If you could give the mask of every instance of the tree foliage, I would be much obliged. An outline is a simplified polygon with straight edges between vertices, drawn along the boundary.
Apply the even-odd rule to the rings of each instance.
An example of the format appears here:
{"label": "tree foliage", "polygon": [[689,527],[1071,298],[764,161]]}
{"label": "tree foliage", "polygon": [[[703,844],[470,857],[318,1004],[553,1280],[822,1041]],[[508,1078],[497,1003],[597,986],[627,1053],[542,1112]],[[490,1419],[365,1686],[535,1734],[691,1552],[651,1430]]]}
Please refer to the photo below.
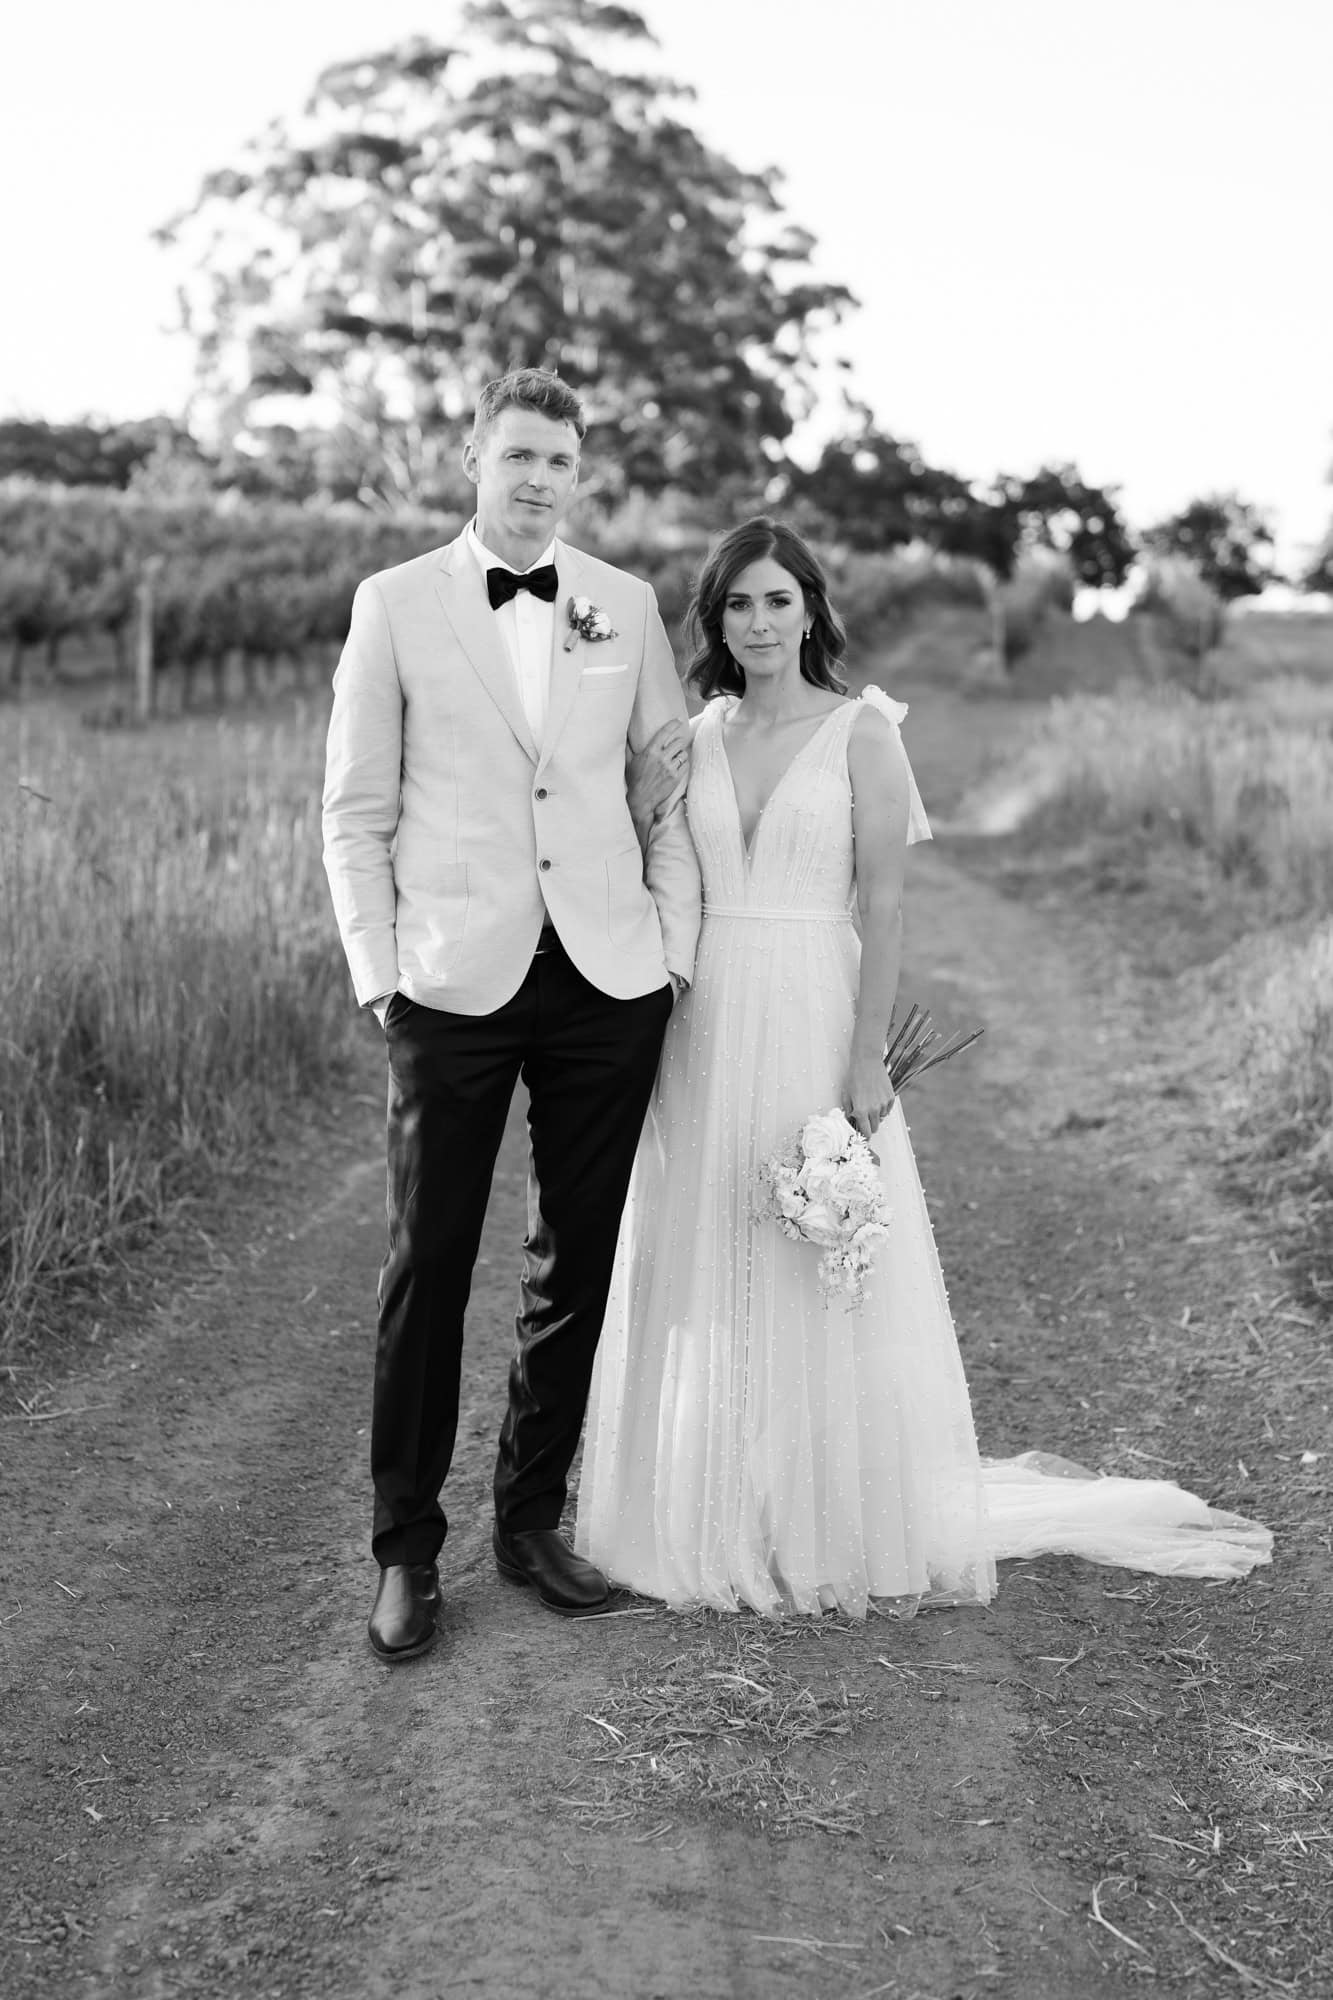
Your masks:
{"label": "tree foliage", "polygon": [[1012,525],[1014,548],[1020,552],[1040,548],[1052,550],[1066,558],[1077,582],[1091,588],[1115,587],[1123,583],[1135,557],[1135,544],[1119,510],[1114,489],[1095,487],[1084,480],[1074,465],[1044,466],[1035,473],[1021,478],[1003,474],[996,482],[990,498],[1000,516]]}
{"label": "tree foliage", "polygon": [[917,447],[878,430],[863,412],[861,426],[829,442],[812,468],[790,472],[790,499],[810,510],[851,547],[874,552],[920,541],[941,552],[984,562],[999,577],[1009,577],[1024,553],[1045,548],[1064,557],[1078,582],[1096,587],[1122,582],[1134,557],[1134,545],[1112,491],[1088,485],[1074,466],[1046,467],[1024,478],[1002,474],[989,488],[927,463]]}
{"label": "tree foliage", "polygon": [[227,439],[254,444],[278,405],[289,451],[307,431],[324,429],[331,455],[323,473],[383,496],[451,497],[448,471],[480,384],[517,365],[550,366],[587,394],[595,425],[594,458],[633,488],[708,491],[729,480],[754,480],[779,452],[810,397],[814,342],[851,302],[848,291],[810,275],[811,237],[784,217],[776,173],[747,173],[702,142],[683,116],[687,90],[624,63],[651,54],[652,38],[637,12],[599,0],[468,0],[452,44],[420,38],[325,70],[301,120],[274,125],[237,165],[209,175],[194,207],[162,232],[197,264],[182,293],[186,325],[197,341],[200,380]]}
{"label": "tree foliage", "polygon": [[1225,602],[1261,592],[1266,584],[1276,580],[1273,527],[1262,510],[1231,492],[1196,498],[1176,514],[1151,527],[1144,535],[1145,546],[1157,555],[1184,558],[1212,591]]}
{"label": "tree foliage", "polygon": [[859,426],[828,442],[813,467],[790,469],[787,497],[824,532],[830,532],[852,549],[876,553],[920,541],[947,554],[973,557],[1004,573],[1013,562],[1015,528],[966,480],[947,470],[929,465],[915,445],[882,432],[864,412]]}

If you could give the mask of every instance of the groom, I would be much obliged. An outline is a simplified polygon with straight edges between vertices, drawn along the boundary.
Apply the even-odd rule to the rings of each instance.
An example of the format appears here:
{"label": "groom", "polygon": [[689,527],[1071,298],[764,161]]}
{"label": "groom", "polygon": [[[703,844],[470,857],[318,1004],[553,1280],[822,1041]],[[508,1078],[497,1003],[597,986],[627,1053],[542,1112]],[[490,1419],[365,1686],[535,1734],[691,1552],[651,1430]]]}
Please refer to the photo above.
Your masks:
{"label": "groom", "polygon": [[388,1250],[380,1275],[371,1454],[375,1494],[372,1546],[382,1573],[368,1628],[373,1651],[390,1663],[424,1652],[434,1640],[445,1517],[440,1500],[456,1436],[465,1312],[494,1163],[519,1074],[529,1090],[528,1214],[514,1356],[494,1478],[494,1554],[501,1573],[565,1616],[595,1613],[607,1603],[607,1581],[557,1533],[608,1291],[621,1208],[672,1002],[691,975],[699,922],[699,876],[680,805],[655,824],[643,852],[626,801],[625,758],[686,709],[651,587],[555,538],[575,491],[585,425],[579,400],[555,375],[526,369],[486,385],[462,461],[476,492],[476,517],[456,541],[361,583],[335,681],[324,798],[325,866],[356,995],[379,1018],[388,1047]]}

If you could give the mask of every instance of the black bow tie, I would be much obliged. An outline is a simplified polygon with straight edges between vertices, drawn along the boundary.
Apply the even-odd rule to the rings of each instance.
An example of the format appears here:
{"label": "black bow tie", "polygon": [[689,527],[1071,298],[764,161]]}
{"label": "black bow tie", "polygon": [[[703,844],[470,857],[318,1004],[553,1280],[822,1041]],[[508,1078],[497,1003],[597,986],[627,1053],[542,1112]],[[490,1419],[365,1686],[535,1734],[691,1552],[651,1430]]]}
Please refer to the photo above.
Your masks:
{"label": "black bow tie", "polygon": [[487,590],[491,607],[497,609],[512,600],[520,590],[528,590],[535,596],[547,602],[554,602],[558,591],[557,570],[555,564],[547,564],[520,574],[504,568],[489,568],[486,573]]}

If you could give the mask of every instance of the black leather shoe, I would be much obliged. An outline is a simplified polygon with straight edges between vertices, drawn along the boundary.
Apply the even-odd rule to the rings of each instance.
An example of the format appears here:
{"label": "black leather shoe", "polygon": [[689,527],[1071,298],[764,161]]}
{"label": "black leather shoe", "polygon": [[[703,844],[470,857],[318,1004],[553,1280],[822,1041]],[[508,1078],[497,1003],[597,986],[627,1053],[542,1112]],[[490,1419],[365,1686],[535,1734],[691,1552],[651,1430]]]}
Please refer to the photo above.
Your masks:
{"label": "black leather shoe", "polygon": [[391,1564],[383,1569],[368,1625],[370,1645],[380,1659],[392,1663],[418,1656],[428,1650],[436,1637],[436,1616],[441,1605],[437,1564]]}
{"label": "black leather shoe", "polygon": [[563,1616],[588,1616],[605,1610],[609,1601],[608,1585],[602,1573],[589,1562],[577,1556],[557,1530],[535,1530],[504,1534],[497,1525],[493,1532],[493,1549],[500,1574],[514,1583],[535,1588],[544,1607]]}

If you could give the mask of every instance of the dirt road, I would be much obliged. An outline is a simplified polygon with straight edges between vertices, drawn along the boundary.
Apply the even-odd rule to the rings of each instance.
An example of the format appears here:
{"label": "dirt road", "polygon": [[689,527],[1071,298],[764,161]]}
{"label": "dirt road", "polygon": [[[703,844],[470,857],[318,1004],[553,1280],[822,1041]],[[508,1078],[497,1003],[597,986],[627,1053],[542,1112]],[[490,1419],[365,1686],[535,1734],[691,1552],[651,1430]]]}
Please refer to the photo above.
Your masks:
{"label": "dirt road", "polygon": [[[1057,1559],[1007,1566],[990,1611],[773,1628],[752,1619],[678,1618],[628,1601],[622,1617],[565,1623],[498,1578],[489,1557],[489,1478],[507,1363],[523,1187],[520,1126],[504,1151],[474,1302],[439,1645],[426,1659],[386,1672],[369,1656],[366,1443],[373,1282],[383,1233],[379,1056],[370,1037],[360,1094],[325,1110],[219,1212],[186,1217],[152,1252],[127,1323],[104,1326],[54,1382],[22,1372],[2,1404],[3,1916],[0,1989],[14,2000],[60,1995],[560,2000],[815,2000],[815,1996],[1093,2000],[1109,1994],[1333,1991],[1327,1927],[1330,1856],[1320,1671],[1329,1648],[1328,1341],[1270,1261],[1259,1224],[1216,1193],[1208,1094],[1175,1047],[1169,984],[1135,974],[1118,937],[1087,908],[1004,896],[983,859],[946,839],[911,861],[907,993],[988,1034],[965,1059],[927,1080],[908,1108],[960,1329],[984,1451],[1051,1447],[1105,1469],[1171,1476],[1278,1529],[1277,1564],[1242,1585],[1175,1584]],[[955,793],[986,734],[976,712],[924,704],[917,755],[928,799]]]}

